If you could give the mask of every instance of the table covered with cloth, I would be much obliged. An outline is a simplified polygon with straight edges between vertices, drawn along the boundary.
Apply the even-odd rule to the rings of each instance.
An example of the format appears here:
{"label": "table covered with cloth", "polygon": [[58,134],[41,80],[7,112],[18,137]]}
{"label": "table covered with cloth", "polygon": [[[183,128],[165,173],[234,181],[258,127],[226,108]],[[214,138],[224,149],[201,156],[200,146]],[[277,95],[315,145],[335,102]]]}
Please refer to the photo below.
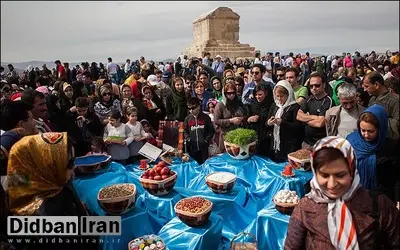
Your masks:
{"label": "table covered with cloth", "polygon": [[[276,163],[266,158],[254,156],[246,160],[234,160],[227,154],[209,158],[201,167],[194,161],[183,163],[175,158],[170,168],[177,173],[177,181],[172,192],[167,195],[159,197],[150,194],[141,187],[139,179],[142,173],[137,164],[125,166],[112,162],[108,169],[89,175],[76,177],[73,183],[80,198],[86,205],[91,212],[97,215],[106,215],[97,202],[97,193],[102,187],[119,183],[134,183],[137,188],[137,199],[135,207],[125,214],[121,215],[122,226],[122,234],[118,236],[109,236],[103,237],[103,250],[127,250],[129,241],[135,238],[148,234],[157,234],[163,239],[168,250],[214,250],[229,249],[230,242],[234,236],[243,231],[248,232],[257,237],[258,249],[282,249],[290,216],[281,214],[275,209],[272,199],[279,190],[288,189],[296,191],[299,197],[303,197],[305,193],[304,186],[312,177],[312,172],[295,171],[295,176],[291,178],[282,177],[281,173],[286,163]],[[213,202],[212,212],[208,222],[200,227],[189,227],[177,218],[174,211],[175,204],[184,197],[200,196],[208,199]],[[230,172],[237,175],[237,181],[232,191],[225,194],[217,194],[212,192],[206,184],[205,177],[209,174],[218,171]]]}

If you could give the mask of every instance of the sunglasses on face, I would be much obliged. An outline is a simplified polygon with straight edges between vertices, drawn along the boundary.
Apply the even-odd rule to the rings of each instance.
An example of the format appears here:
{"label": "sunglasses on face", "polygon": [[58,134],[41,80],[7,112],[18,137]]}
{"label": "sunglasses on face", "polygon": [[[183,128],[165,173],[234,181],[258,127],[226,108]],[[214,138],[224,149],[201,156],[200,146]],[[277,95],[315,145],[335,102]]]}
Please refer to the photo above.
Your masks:
{"label": "sunglasses on face", "polygon": [[199,106],[195,106],[191,107],[188,107],[189,112],[190,111],[194,110]]}
{"label": "sunglasses on face", "polygon": [[111,96],[111,93],[103,93],[102,96]]}
{"label": "sunglasses on face", "polygon": [[261,73],[260,71],[257,71],[253,72],[255,71],[250,72],[254,75],[257,75]]}
{"label": "sunglasses on face", "polygon": [[226,92],[226,95],[235,95],[235,92]]}
{"label": "sunglasses on face", "polygon": [[314,88],[320,88],[321,86],[321,84],[312,84],[314,85],[309,85],[311,90],[312,88],[316,87]]}

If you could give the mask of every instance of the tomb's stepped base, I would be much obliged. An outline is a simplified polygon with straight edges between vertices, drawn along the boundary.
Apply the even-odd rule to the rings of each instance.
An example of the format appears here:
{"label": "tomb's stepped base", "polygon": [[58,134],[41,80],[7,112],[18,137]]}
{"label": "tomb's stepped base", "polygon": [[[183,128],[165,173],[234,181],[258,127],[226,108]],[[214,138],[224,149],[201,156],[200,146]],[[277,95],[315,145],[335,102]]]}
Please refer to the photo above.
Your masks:
{"label": "tomb's stepped base", "polygon": [[228,58],[226,57],[233,58],[249,58],[254,57],[255,53],[255,48],[250,46],[249,44],[235,44],[231,43],[233,44],[221,44],[218,46],[201,46],[203,45],[194,46],[190,48],[186,51],[186,54],[190,57],[198,57],[202,58],[204,54],[206,52],[210,53],[211,57],[212,58],[213,58],[218,55],[222,56],[224,58]]}

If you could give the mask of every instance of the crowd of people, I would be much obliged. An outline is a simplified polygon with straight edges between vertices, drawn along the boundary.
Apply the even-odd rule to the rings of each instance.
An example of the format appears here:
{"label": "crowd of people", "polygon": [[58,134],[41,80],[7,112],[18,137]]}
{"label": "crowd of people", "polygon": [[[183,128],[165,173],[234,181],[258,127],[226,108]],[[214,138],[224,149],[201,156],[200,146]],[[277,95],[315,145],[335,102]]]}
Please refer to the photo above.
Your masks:
{"label": "crowd of people", "polygon": [[[4,201],[0,209],[2,215],[59,215],[57,210],[46,214],[46,201],[63,193],[73,205],[79,201],[68,181],[72,176],[72,160],[76,157],[91,154],[107,154],[123,165],[135,163],[140,157],[139,150],[146,142],[156,145],[160,121],[168,120],[184,122],[187,153],[200,164],[214,155],[224,152],[224,134],[239,127],[254,129],[258,134],[257,153],[278,162],[285,162],[289,153],[303,148],[313,151],[313,177],[309,197],[312,201],[303,203],[309,209],[317,203],[330,204],[334,200],[337,207],[345,203],[339,198],[344,195],[344,201],[353,198],[351,209],[364,202],[365,190],[374,190],[384,194],[385,198],[379,198],[379,207],[393,219],[390,230],[399,233],[399,216],[394,204],[400,200],[399,144],[399,101],[400,83],[399,52],[389,52],[379,56],[374,51],[364,55],[360,53],[311,57],[309,53],[283,56],[278,53],[256,54],[254,59],[224,59],[218,55],[212,58],[208,52],[201,58],[189,58],[184,54],[171,63],[147,61],[142,57],[134,63],[129,59],[121,66],[108,57],[108,64],[84,62],[70,70],[68,62],[55,61],[56,68],[49,70],[45,65],[40,69],[29,66],[20,78],[12,65],[8,65],[8,72],[1,68],[1,162],[0,171]],[[307,221],[301,206],[295,212],[289,227],[287,249],[297,249],[299,245],[326,246],[305,232],[314,226]],[[341,242],[334,242],[336,226],[330,226],[338,217],[328,208],[329,238],[337,249],[344,249]],[[35,183],[35,188],[15,184],[24,180],[13,177],[22,172],[34,177],[25,181]],[[69,208],[69,215],[84,214],[85,207]],[[390,244],[399,246],[399,236],[387,236]],[[332,191],[331,182],[339,183],[340,192]],[[357,226],[363,218],[352,215]],[[353,236],[351,244],[362,246]],[[344,177],[349,179],[346,185],[341,182]],[[61,178],[59,174],[66,169],[67,173]],[[57,203],[51,203],[66,206],[64,200]],[[381,240],[378,244],[386,244],[387,240]],[[48,180],[45,184],[40,178]],[[382,234],[388,233],[382,228]]]}

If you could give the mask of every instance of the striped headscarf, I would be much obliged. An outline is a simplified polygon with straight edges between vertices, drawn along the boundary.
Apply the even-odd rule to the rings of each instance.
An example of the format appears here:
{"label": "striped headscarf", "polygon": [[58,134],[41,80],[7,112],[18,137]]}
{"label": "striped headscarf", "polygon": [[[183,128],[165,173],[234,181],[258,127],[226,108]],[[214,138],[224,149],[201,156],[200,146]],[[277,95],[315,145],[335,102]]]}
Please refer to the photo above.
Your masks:
{"label": "striped headscarf", "polygon": [[[356,159],[354,150],[349,141],[343,138],[334,136],[330,136],[322,139],[316,143],[312,157],[314,158],[316,152],[324,148],[332,148],[340,150],[347,161],[350,172],[353,178],[351,186],[339,199],[333,200],[329,198],[319,185],[316,178],[316,172],[312,164],[312,170],[314,175],[311,181],[311,192],[305,195],[318,203],[328,203],[328,226],[330,238],[333,245],[336,249],[343,250],[351,249],[355,250],[359,249],[357,238],[355,225],[350,211],[346,205],[346,201],[351,199],[360,186],[360,178],[356,166]],[[313,158],[311,162],[313,165]]]}

